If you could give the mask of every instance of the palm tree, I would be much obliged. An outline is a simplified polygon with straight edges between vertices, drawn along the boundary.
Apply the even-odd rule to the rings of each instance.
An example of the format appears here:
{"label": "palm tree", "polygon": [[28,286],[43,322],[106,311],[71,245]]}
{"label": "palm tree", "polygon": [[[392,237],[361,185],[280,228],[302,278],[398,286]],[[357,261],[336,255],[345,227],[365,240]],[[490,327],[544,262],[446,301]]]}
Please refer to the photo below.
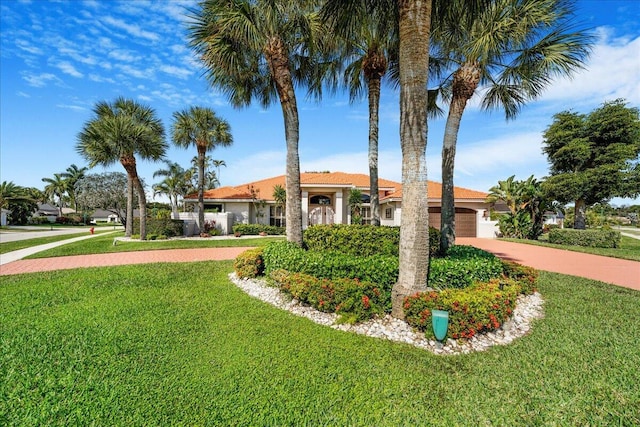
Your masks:
{"label": "palm tree", "polygon": [[47,183],[46,187],[44,188],[44,192],[47,197],[53,200],[54,204],[56,196],[58,200],[58,208],[60,218],[62,215],[63,199],[64,195],[67,191],[68,187],[68,182],[63,178],[61,174],[54,174],[54,178],[42,178],[43,182]]}
{"label": "palm tree", "polygon": [[75,187],[77,182],[85,176],[85,172],[89,169],[86,167],[79,168],[74,164],[73,164],[67,168],[66,171],[60,174],[67,182],[67,193],[69,196],[70,202],[73,204],[74,210],[78,210],[76,199],[76,191]]}
{"label": "palm tree", "polygon": [[173,114],[174,121],[172,125],[172,139],[175,145],[181,147],[186,148],[192,145],[196,147],[198,155],[198,202],[199,206],[198,217],[198,222],[200,233],[204,233],[204,198],[205,176],[205,162],[206,152],[214,150],[217,146],[228,146],[232,144],[233,140],[230,130],[230,126],[228,122],[220,118],[209,108],[195,106],[188,109]]}
{"label": "palm tree", "polygon": [[479,86],[484,86],[481,107],[486,110],[503,108],[507,119],[513,119],[525,103],[538,97],[555,76],[569,76],[576,70],[582,68],[594,38],[582,30],[576,30],[571,21],[573,14],[571,3],[564,0],[494,0],[490,6],[473,15],[469,14],[462,3],[453,3],[448,17],[435,23],[432,38],[437,63],[440,94],[448,101],[449,111],[444,133],[442,153],[442,205],[440,251],[444,254],[455,241],[455,228],[454,185],[453,181],[455,153],[460,122],[468,100],[476,93]]}
{"label": "palm tree", "polygon": [[[353,34],[341,34],[344,39],[345,60],[348,64],[345,69],[344,79],[350,95],[350,101],[353,102],[366,94],[369,105],[368,161],[369,165],[370,189],[371,225],[380,226],[380,209],[378,183],[378,137],[381,82],[390,67],[397,78],[397,51],[398,47],[397,32],[397,18],[394,14],[394,9],[384,10],[382,17],[374,14],[365,14]],[[348,31],[348,29],[337,27],[336,31]]]}
{"label": "palm tree", "polygon": [[222,166],[226,167],[226,162],[223,160],[213,160],[212,162],[214,167],[216,168],[216,175],[219,186],[220,184],[220,167]]}
{"label": "palm tree", "polygon": [[186,172],[178,163],[167,160],[165,161],[167,168],[158,170],[153,173],[153,179],[160,176],[165,178],[159,183],[153,185],[154,195],[163,194],[167,195],[169,198],[172,210],[176,215],[178,211],[179,198],[184,196],[189,191],[190,187],[189,183],[187,183]]}
{"label": "palm tree", "polygon": [[335,40],[324,28],[318,12],[319,0],[276,1],[272,0],[239,0],[232,2],[225,0],[212,0],[200,3],[199,9],[192,12],[189,38],[192,46],[204,64],[206,76],[212,86],[219,88],[226,93],[231,103],[236,107],[246,107],[255,99],[266,107],[278,98],[283,112],[287,152],[286,161],[286,231],[288,240],[302,246],[302,216],[298,144],[299,140],[299,119],[294,85],[307,86],[310,95],[321,96],[322,78],[334,63],[327,60],[318,60],[318,52],[328,43]]}
{"label": "palm tree", "polygon": [[25,188],[17,185],[11,181],[3,181],[0,185],[0,208],[8,209],[10,202],[16,200],[23,200],[26,196],[25,192],[27,192]]}
{"label": "palm tree", "polygon": [[166,151],[167,147],[164,128],[154,109],[131,100],[119,97],[112,103],[98,102],[94,108],[94,117],[86,123],[78,136],[78,141],[76,147],[77,152],[89,161],[89,166],[93,167],[97,165],[109,166],[119,161],[127,172],[128,180],[128,195],[126,229],[125,235],[132,236],[132,188],[137,192],[140,214],[140,240],[146,239],[146,199],[144,187],[137,173],[136,155],[143,159],[149,159],[155,161],[162,159]]}

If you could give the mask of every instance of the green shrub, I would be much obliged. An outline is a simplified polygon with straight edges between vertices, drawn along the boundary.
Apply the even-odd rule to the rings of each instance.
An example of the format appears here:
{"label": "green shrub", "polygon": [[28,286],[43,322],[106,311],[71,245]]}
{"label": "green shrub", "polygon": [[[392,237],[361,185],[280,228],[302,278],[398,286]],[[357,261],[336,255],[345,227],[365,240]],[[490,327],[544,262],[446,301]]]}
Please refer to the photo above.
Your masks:
{"label": "green shrub", "polygon": [[386,289],[390,289],[397,280],[398,274],[398,257],[376,255],[364,257],[356,257],[337,252],[325,251],[327,252],[307,251],[290,242],[274,242],[265,246],[263,255],[266,275],[278,269],[308,274],[318,278],[336,279],[343,278],[356,279],[373,282]]}
{"label": "green shrub", "polygon": [[[181,220],[163,219],[147,218],[146,221],[147,236],[152,235],[158,236],[161,235],[169,237],[182,236],[183,234],[183,221]],[[133,223],[133,233],[140,234],[140,219],[136,216]]]}
{"label": "green shrub", "polygon": [[469,246],[454,245],[450,248],[447,256],[442,258],[434,258],[430,259],[429,284],[430,287],[443,289],[450,288],[465,288],[477,281],[487,281],[493,278],[500,277],[503,273],[503,267],[500,259],[485,251]]}
{"label": "green shrub", "polygon": [[404,310],[407,323],[419,330],[424,332],[428,339],[435,339],[432,326],[431,311],[435,309],[449,311],[449,322],[447,336],[455,339],[472,337],[477,333],[497,330],[512,313],[516,303],[517,297],[521,290],[520,286],[514,281],[507,279],[495,279],[489,282],[480,282],[464,289],[446,289],[440,292],[433,291],[421,293],[405,298],[404,303]]}
{"label": "green shrub", "polygon": [[597,230],[556,229],[549,230],[549,242],[554,244],[606,248],[615,248],[619,247],[621,239],[621,234],[617,231],[604,228]]}
{"label": "green shrub", "polygon": [[240,278],[254,278],[263,275],[264,271],[264,264],[262,256],[263,248],[261,247],[257,247],[243,252],[235,258],[233,266],[237,276]]}
{"label": "green shrub", "polygon": [[[336,251],[355,256],[370,256],[375,255],[398,256],[400,235],[400,228],[387,226],[373,227],[369,225],[356,225],[333,224],[329,225],[317,225],[307,228],[304,232],[303,239],[307,248],[313,251]],[[440,232],[431,226],[429,232],[429,243],[431,256],[435,254],[439,248]]]}
{"label": "green shrub", "polygon": [[383,314],[390,309],[391,293],[370,282],[341,278],[336,279],[318,278],[302,273],[292,273],[281,269],[272,271],[270,277],[279,287],[282,291],[289,294],[294,298],[323,312],[334,312],[340,316],[339,322],[353,323],[366,320],[377,314]]}
{"label": "green shrub", "polygon": [[264,232],[269,235],[284,235],[286,232],[286,228],[268,225],[258,224],[237,224],[232,227],[234,234],[239,233],[243,235],[257,235],[262,232]]}
{"label": "green shrub", "polygon": [[531,267],[525,266],[511,261],[501,260],[503,269],[503,273],[506,277],[517,281],[521,288],[523,294],[528,295],[532,294],[536,291],[537,287],[536,287],[539,274],[537,270]]}

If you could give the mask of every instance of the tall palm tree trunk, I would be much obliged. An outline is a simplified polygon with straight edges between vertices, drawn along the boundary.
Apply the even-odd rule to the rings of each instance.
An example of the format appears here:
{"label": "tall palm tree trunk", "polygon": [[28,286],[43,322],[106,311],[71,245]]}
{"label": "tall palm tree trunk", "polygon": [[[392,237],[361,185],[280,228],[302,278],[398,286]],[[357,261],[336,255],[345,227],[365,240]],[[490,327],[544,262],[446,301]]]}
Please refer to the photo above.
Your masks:
{"label": "tall palm tree trunk", "polygon": [[206,151],[205,147],[198,145],[197,149],[198,153],[198,216],[198,221],[199,233],[203,233],[204,231],[204,167]]}
{"label": "tall palm tree trunk", "polygon": [[431,0],[398,0],[399,9],[400,101],[400,131],[402,154],[402,171],[403,197],[400,236],[399,261],[399,278],[392,291],[392,315],[397,318],[404,319],[403,303],[405,297],[419,291],[426,290],[427,286],[429,262],[426,148],[427,142],[427,88],[431,5]]}
{"label": "tall palm tree trunk", "polygon": [[578,199],[575,201],[574,216],[574,229],[582,230],[586,229],[586,203],[584,199]]}
{"label": "tall palm tree trunk", "polygon": [[[136,165],[136,161],[134,155],[124,155],[120,160],[128,175],[132,188],[138,195],[140,222],[140,240],[146,240],[146,198],[144,189],[138,175]],[[131,228],[133,228],[133,214],[131,210]],[[127,216],[129,217],[129,201],[128,199]],[[132,201],[133,197],[131,197],[131,208],[132,208],[133,204]],[[127,226],[129,223],[129,219],[128,217]]]}
{"label": "tall palm tree trunk", "polygon": [[133,182],[131,176],[127,173],[127,201],[125,229],[125,237],[131,237],[133,233],[133,197],[134,193],[133,186]]}
{"label": "tall palm tree trunk", "polygon": [[380,210],[378,180],[378,158],[379,146],[378,139],[380,90],[381,82],[380,78],[371,78],[368,80],[369,114],[369,148],[368,155],[370,182],[370,198],[371,220],[371,225],[376,226],[380,226]]}
{"label": "tall palm tree trunk", "polygon": [[457,138],[463,113],[467,102],[473,95],[479,83],[480,77],[480,71],[476,64],[465,63],[462,67],[455,72],[453,82],[453,93],[444,133],[442,153],[442,196],[441,205],[440,244],[439,250],[442,255],[446,254],[449,248],[455,244],[455,206],[454,183],[454,169]]}
{"label": "tall palm tree trunk", "polygon": [[302,233],[302,216],[301,197],[299,152],[298,148],[299,142],[299,119],[295,94],[288,58],[283,41],[277,37],[272,37],[265,49],[265,55],[268,61],[271,72],[275,82],[283,113],[287,151],[286,160],[286,178],[285,182],[286,190],[286,232],[287,240],[301,246],[303,242]]}

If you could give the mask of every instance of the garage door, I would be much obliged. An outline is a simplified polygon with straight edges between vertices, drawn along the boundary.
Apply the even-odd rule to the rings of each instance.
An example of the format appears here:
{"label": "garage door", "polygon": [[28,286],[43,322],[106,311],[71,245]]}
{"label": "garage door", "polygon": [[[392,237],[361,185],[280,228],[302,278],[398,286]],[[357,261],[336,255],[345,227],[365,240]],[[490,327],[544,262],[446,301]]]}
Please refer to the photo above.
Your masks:
{"label": "garage door", "polygon": [[[455,219],[456,237],[476,237],[477,226],[476,219],[476,211],[468,208],[461,208],[455,207]],[[437,229],[440,229],[441,214],[441,207],[429,207],[429,225]]]}

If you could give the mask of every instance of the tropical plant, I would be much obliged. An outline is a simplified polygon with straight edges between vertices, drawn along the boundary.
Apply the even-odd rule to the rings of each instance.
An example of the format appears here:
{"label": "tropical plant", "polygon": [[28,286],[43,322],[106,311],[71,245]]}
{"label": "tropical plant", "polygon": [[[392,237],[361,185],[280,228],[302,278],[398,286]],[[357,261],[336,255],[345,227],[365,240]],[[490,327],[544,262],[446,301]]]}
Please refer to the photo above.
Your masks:
{"label": "tropical plant", "polygon": [[8,209],[9,204],[12,200],[21,199],[24,197],[24,187],[19,186],[11,181],[3,181],[0,185],[0,208]]}
{"label": "tropical plant", "polygon": [[544,131],[543,151],[547,156],[550,163],[550,175],[544,183],[545,191],[553,198],[561,203],[575,202],[574,229],[586,229],[586,210],[588,206],[607,201],[613,197],[637,197],[640,193],[640,164],[638,160],[640,153],[640,111],[634,107],[627,107],[624,100],[619,99],[611,102],[606,102],[587,115],[566,111],[554,115],[552,124]]}
{"label": "tropical plant", "polygon": [[140,237],[143,241],[146,237],[146,198],[143,185],[138,175],[136,163],[136,154],[143,159],[149,159],[155,161],[162,159],[167,149],[164,128],[154,109],[131,100],[120,97],[111,103],[102,101],[97,103],[93,111],[95,116],[85,124],[78,136],[77,152],[89,161],[90,168],[98,165],[109,166],[119,161],[127,173],[128,177],[128,195],[126,229],[125,235],[131,236],[133,221],[133,193],[130,189],[135,189],[139,198],[140,221]]}
{"label": "tropical plant", "polygon": [[583,67],[595,38],[584,30],[575,29],[573,5],[565,0],[496,0],[478,13],[469,13],[464,2],[452,2],[446,19],[435,20],[432,35],[432,80],[437,82],[437,93],[447,101],[449,112],[445,127],[442,152],[441,252],[445,253],[455,242],[454,163],[459,127],[467,103],[482,86],[481,108],[487,110],[503,108],[507,119],[514,119],[523,105],[539,96],[552,81],[555,76],[570,76],[574,71]]}
{"label": "tropical plant", "polygon": [[305,0],[282,2],[270,0],[239,0],[232,2],[224,0],[212,0],[200,3],[197,10],[192,11],[189,32],[190,42],[205,67],[205,74],[210,84],[222,90],[235,107],[249,106],[254,99],[266,107],[278,98],[283,112],[287,152],[286,163],[286,219],[288,240],[302,246],[302,216],[298,144],[299,140],[299,121],[295,85],[306,86],[311,94],[319,97],[322,92],[322,79],[332,63],[318,54],[327,43],[333,42],[330,32],[325,29],[318,13],[319,0]]}
{"label": "tropical plant", "polygon": [[229,123],[216,115],[214,111],[205,107],[193,106],[188,109],[173,113],[172,140],[176,146],[187,148],[192,145],[196,147],[198,155],[198,224],[200,233],[204,233],[204,201],[205,179],[205,159],[207,151],[211,151],[220,146],[228,146],[232,144],[233,140]]}
{"label": "tropical plant", "polygon": [[351,103],[363,97],[367,97],[369,112],[368,156],[370,183],[370,195],[371,225],[380,226],[380,209],[378,185],[378,145],[379,109],[382,79],[387,75],[387,71],[391,70],[391,76],[395,76],[397,82],[397,62],[398,48],[397,19],[394,8],[384,10],[377,10],[371,14],[365,14],[357,27],[351,28],[334,28],[343,38],[343,60],[346,64],[344,75],[344,83],[349,92]]}
{"label": "tropical plant", "polygon": [[66,191],[69,197],[69,200],[75,211],[78,211],[78,205],[76,199],[76,184],[85,176],[85,172],[89,169],[86,167],[79,168],[77,165],[73,164],[66,169],[66,171],[60,174],[65,180],[67,184],[66,187]]}
{"label": "tropical plant", "polygon": [[222,166],[226,167],[227,166],[225,161],[223,160],[213,160],[212,163],[213,165],[216,169],[216,179],[218,183],[218,185],[221,185],[220,180],[220,167]]}
{"label": "tropical plant", "polygon": [[191,187],[188,181],[186,172],[178,163],[167,160],[165,161],[167,168],[158,170],[153,173],[153,177],[165,177],[162,181],[153,185],[154,195],[164,194],[169,197],[172,212],[177,213],[180,199],[180,197],[184,197],[190,191]]}
{"label": "tropical plant", "polygon": [[62,216],[63,198],[67,190],[68,182],[63,178],[61,174],[56,174],[51,178],[42,178],[43,183],[44,182],[48,184],[44,187],[44,192],[47,197],[53,200],[55,204],[55,198],[59,199],[57,203],[60,217]]}
{"label": "tropical plant", "polygon": [[348,200],[348,204],[350,208],[351,216],[351,224],[361,224],[362,222],[361,208],[362,202],[362,191],[356,188],[351,188],[349,194]]}

